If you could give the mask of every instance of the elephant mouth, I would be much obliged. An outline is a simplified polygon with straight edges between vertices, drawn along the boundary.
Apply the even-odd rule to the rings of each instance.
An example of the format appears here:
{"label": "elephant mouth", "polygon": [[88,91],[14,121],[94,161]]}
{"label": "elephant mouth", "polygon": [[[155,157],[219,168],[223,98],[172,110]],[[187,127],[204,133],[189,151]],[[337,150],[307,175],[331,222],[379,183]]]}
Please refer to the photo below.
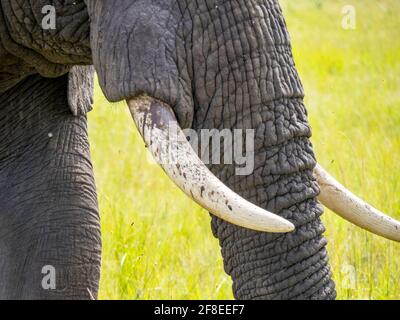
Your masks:
{"label": "elephant mouth", "polygon": [[[291,222],[273,213],[256,206],[243,198],[230,189],[221,181],[209,171],[205,164],[201,161],[187,140],[185,135],[180,127],[171,107],[165,103],[143,94],[127,101],[130,111],[138,129],[146,144],[157,162],[171,179],[183,192],[208,211],[223,220],[242,227],[258,231],[276,233],[285,233],[294,231],[295,227]],[[356,225],[373,233],[388,239],[400,242],[400,223],[371,206],[348,190],[318,164],[314,170],[314,175],[320,187],[321,191],[318,198],[321,203],[343,218]],[[166,161],[168,150],[175,150],[175,161]],[[170,128],[172,125],[176,130],[177,134],[172,136]]]}

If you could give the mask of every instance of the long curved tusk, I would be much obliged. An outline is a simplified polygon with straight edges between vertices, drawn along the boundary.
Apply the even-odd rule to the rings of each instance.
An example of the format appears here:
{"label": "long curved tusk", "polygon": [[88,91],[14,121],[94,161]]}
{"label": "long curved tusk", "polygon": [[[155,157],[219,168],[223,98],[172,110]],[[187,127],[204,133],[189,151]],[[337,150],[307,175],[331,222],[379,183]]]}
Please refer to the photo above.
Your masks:
{"label": "long curved tusk", "polygon": [[319,197],[321,203],[348,221],[364,229],[388,239],[400,242],[400,223],[394,219],[386,215],[368,204],[356,196],[348,190],[335,179],[325,170],[319,165],[317,165],[314,171],[314,173],[321,190]]}
{"label": "long curved tusk", "polygon": [[148,147],[156,160],[176,185],[201,206],[220,218],[233,224],[254,230],[268,232],[289,232],[294,230],[294,224],[249,202],[238,195],[226,186],[216,177],[212,174],[196,154],[178,124],[175,116],[170,106],[145,94],[127,101],[130,110],[137,127]]}

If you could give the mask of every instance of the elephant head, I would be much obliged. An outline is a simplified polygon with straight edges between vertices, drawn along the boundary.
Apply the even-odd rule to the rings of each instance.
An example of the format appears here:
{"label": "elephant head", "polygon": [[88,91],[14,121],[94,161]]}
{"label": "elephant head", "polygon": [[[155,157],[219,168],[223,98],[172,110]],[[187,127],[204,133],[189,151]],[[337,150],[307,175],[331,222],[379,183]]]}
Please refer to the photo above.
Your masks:
{"label": "elephant head", "polygon": [[[3,84],[3,89],[8,90],[26,76],[37,73],[44,77],[56,78],[72,72],[75,65],[94,65],[103,92],[110,101],[127,101],[134,120],[146,144],[170,178],[187,194],[212,214],[212,232],[220,241],[226,272],[232,277],[234,296],[241,299],[332,299],[336,296],[325,247],[324,228],[320,219],[323,210],[317,198],[325,205],[346,219],[370,231],[396,241],[400,240],[400,224],[367,204],[347,190],[317,163],[310,140],[311,132],[303,100],[304,93],[293,59],[289,35],[278,0],[248,0],[226,1],[204,0],[96,0],[74,1],[42,0],[22,4],[9,0],[1,0],[1,38],[4,51],[17,70]],[[199,132],[205,129],[254,130],[254,170],[246,176],[236,176],[234,164],[204,164],[186,139],[182,129],[191,128]],[[92,87],[88,69],[80,69],[80,83],[70,95],[70,108],[76,116],[87,111],[88,98],[87,89]],[[56,29],[45,29],[41,24],[53,6],[56,17]],[[165,161],[165,150],[176,150],[176,161]],[[176,128],[177,134],[171,135],[170,127]],[[49,11],[42,10],[50,3]]]}

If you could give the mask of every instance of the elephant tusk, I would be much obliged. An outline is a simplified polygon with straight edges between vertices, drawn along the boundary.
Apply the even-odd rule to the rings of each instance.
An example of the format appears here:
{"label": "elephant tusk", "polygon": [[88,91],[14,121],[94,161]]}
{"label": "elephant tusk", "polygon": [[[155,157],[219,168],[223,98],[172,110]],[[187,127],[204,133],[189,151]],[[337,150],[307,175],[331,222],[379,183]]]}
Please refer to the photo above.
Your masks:
{"label": "elephant tusk", "polygon": [[293,231],[295,227],[292,223],[249,202],[238,195],[221,182],[218,178],[211,173],[194,151],[180,127],[170,106],[158,100],[145,95],[141,95],[127,101],[130,111],[138,129],[151,153],[167,174],[179,188],[201,206],[216,216],[235,225],[258,231],[282,233]]}
{"label": "elephant tusk", "polygon": [[343,218],[356,225],[373,233],[394,241],[400,242],[400,222],[386,215],[368,204],[348,190],[342,185],[325,170],[321,166],[317,164],[314,174],[321,189],[321,192],[319,198],[322,204]]}

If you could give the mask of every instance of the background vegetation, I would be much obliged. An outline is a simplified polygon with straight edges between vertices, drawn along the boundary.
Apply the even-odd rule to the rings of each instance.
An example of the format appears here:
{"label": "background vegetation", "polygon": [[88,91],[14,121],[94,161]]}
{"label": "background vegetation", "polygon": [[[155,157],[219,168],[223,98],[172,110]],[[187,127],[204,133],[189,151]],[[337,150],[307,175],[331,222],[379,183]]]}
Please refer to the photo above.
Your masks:
{"label": "background vegetation", "polygon": [[[306,103],[314,133],[313,141],[319,161],[347,186],[379,208],[400,220],[400,36],[400,1],[396,0],[295,0],[281,1],[292,38],[295,60],[306,91]],[[97,88],[95,108],[89,117],[92,151],[101,208],[104,249],[100,298],[113,299],[232,299],[231,280],[224,272],[218,242],[211,235],[208,215],[185,196],[170,182],[158,167],[149,163],[143,144],[136,131],[124,103],[109,105]],[[329,245],[330,258],[339,299],[400,299],[400,245],[372,235],[353,226],[326,210],[324,217]],[[341,27],[343,5],[355,5],[357,22],[355,30],[345,30]]]}

